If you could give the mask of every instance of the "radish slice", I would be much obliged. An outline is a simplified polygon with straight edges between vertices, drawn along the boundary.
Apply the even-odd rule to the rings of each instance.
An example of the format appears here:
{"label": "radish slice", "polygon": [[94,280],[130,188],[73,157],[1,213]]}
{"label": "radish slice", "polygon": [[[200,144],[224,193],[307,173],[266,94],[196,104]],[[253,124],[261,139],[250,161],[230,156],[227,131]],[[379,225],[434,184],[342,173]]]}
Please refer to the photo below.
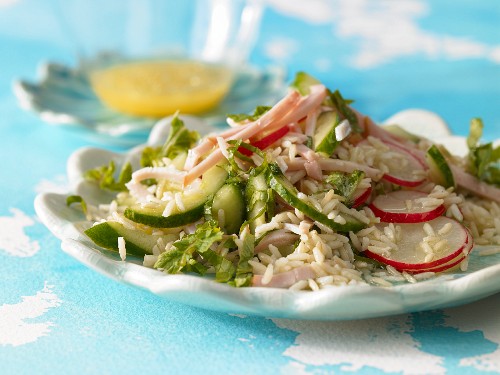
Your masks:
{"label": "radish slice", "polygon": [[428,198],[428,194],[417,191],[411,191],[399,190],[383,195],[377,196],[370,206],[375,216],[379,217],[382,222],[393,223],[416,223],[428,221],[440,216],[445,212],[445,207],[443,204],[436,206],[424,206],[425,199]]}
{"label": "radish slice", "polygon": [[[398,249],[382,255],[366,249],[363,254],[382,263],[392,266],[399,271],[407,271],[411,272],[420,271],[427,271],[442,266],[455,259],[470,252],[472,238],[465,227],[455,220],[442,216],[424,224],[420,223],[397,224],[401,229],[401,236],[397,243]],[[446,240],[447,244],[440,250],[434,251],[434,259],[430,261],[426,261],[427,253],[421,245],[429,235],[424,229],[425,224],[429,224],[435,234],[439,237],[439,241]],[[445,226],[449,229],[443,234],[438,234],[444,230]],[[383,229],[383,225],[379,227]]]}
{"label": "radish slice", "polygon": [[463,252],[461,253],[455,258],[441,265],[432,268],[419,270],[410,270],[409,272],[415,273],[432,272],[436,273],[441,272],[447,271],[455,267],[465,260],[468,255],[469,255],[473,248],[473,243],[471,240],[470,242]]}
{"label": "radish slice", "polygon": [[[277,141],[285,136],[290,130],[289,126],[284,126],[269,134],[257,141],[251,142],[251,145],[262,150],[267,148]],[[247,149],[240,147],[238,151],[247,156],[251,156],[253,152]]]}
{"label": "radish slice", "polygon": [[[385,173],[382,178],[387,181],[400,186],[411,187],[415,187],[421,185],[426,179],[426,175],[424,172],[426,168],[426,164],[422,163],[419,158],[418,158],[404,148],[393,142],[383,140],[384,145],[388,147],[392,153],[398,154],[392,158],[399,160],[399,164],[387,166],[390,168],[389,172]],[[368,140],[364,140],[358,143],[358,146],[369,144]],[[374,164],[373,168],[378,168],[378,166]]]}
{"label": "radish slice", "polygon": [[352,203],[352,208],[356,208],[360,206],[366,202],[371,195],[372,191],[372,187],[370,185],[369,187],[363,190],[362,190],[353,197],[354,201],[353,205]]}
{"label": "radish slice", "polygon": [[396,185],[408,187],[415,187],[420,185],[425,181],[426,177],[424,173],[425,169],[425,165],[417,158],[413,154],[391,142],[385,144],[394,152],[399,153],[398,158],[408,161],[405,163],[401,162],[398,168],[393,168],[381,178]]}

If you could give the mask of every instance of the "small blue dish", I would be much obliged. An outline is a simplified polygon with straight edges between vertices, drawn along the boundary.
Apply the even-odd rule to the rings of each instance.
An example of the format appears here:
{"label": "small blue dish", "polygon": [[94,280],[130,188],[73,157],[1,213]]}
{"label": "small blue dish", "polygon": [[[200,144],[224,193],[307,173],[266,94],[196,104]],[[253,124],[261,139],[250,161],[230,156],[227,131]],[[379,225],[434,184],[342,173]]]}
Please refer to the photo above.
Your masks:
{"label": "small blue dish", "polygon": [[[13,84],[13,89],[21,107],[37,114],[41,119],[50,124],[69,126],[82,131],[87,136],[98,142],[124,146],[131,146],[144,142],[158,118],[136,117],[120,113],[107,107],[101,102],[92,89],[87,73],[86,67],[73,68],[56,63],[49,62],[39,65],[39,81],[35,83],[17,79]],[[284,69],[277,67],[270,67],[263,69],[259,69],[249,66],[242,66],[236,72],[236,77],[230,92],[218,107],[200,116],[211,125],[217,127],[225,127],[225,118],[228,113],[247,113],[259,105],[269,105],[273,104],[282,97],[286,89],[286,75]]]}

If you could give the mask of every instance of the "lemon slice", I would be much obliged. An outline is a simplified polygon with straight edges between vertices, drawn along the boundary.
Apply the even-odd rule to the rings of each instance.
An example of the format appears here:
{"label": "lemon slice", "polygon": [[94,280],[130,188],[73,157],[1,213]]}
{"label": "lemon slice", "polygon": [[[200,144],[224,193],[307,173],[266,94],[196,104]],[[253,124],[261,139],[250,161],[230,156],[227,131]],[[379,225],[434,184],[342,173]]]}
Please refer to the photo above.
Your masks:
{"label": "lemon slice", "polygon": [[102,102],[111,108],[121,112],[133,115],[159,117],[172,114],[179,110],[183,113],[197,114],[208,110],[216,106],[228,92],[232,81],[232,75],[230,70],[224,67],[188,60],[163,60],[128,63],[93,72],[90,78],[93,89]]}

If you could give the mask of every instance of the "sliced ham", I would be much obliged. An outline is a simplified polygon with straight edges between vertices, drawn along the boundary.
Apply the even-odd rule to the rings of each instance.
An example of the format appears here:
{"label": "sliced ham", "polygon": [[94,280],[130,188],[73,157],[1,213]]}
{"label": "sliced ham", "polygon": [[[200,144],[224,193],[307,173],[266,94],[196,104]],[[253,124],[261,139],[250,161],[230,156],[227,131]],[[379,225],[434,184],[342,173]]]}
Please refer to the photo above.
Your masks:
{"label": "sliced ham", "polygon": [[[360,170],[365,172],[366,176],[370,178],[375,181],[377,181],[381,179],[383,175],[383,172],[377,169],[361,164],[350,161],[346,161],[337,159],[323,158],[319,158],[318,162],[320,166],[323,171],[338,171],[347,173],[351,173],[356,170]],[[305,164],[308,161],[304,158],[298,157],[287,162],[288,166],[288,170],[293,171],[301,170],[305,168]]]}
{"label": "sliced ham", "polygon": [[254,275],[252,279],[252,286],[259,287],[287,288],[291,286],[300,280],[304,280],[316,278],[316,275],[312,267],[307,265],[305,266],[299,267],[286,272],[277,274],[273,276],[269,283],[265,284],[262,284],[263,275]]}
{"label": "sliced ham", "polygon": [[305,129],[305,135],[311,137],[313,136],[316,128],[317,120],[318,116],[320,112],[319,108],[309,112],[309,113],[306,118]]}
{"label": "sliced ham", "polygon": [[475,194],[487,199],[500,203],[500,189],[494,186],[481,181],[472,175],[464,171],[460,168],[454,165],[450,165],[457,185]]}
{"label": "sliced ham", "polygon": [[291,109],[286,115],[282,117],[277,119],[271,124],[269,126],[268,130],[271,131],[288,124],[296,122],[306,117],[310,112],[319,107],[326,97],[327,93],[326,87],[322,85],[315,85],[310,87],[310,94],[306,96],[300,98],[299,102],[291,108]]}
{"label": "sliced ham", "polygon": [[300,156],[304,157],[307,161],[311,162],[319,159],[319,155],[316,153],[311,149],[305,145],[303,144],[298,144],[296,147],[297,152]]}
{"label": "sliced ham", "polygon": [[140,182],[149,179],[155,179],[159,180],[163,179],[180,183],[182,183],[186,172],[176,170],[176,169],[170,166],[165,167],[147,167],[140,169],[136,171],[132,174],[132,181],[136,182]]}
{"label": "sliced ham", "polygon": [[304,167],[306,171],[306,174],[313,179],[320,181],[324,178],[323,177],[322,169],[317,159],[312,161],[307,161],[304,163]]}
{"label": "sliced ham", "polygon": [[[227,140],[246,140],[265,129],[270,131],[276,129],[289,123],[296,122],[309,113],[315,106],[319,106],[326,96],[326,88],[322,85],[316,85],[311,88],[311,94],[302,98],[298,92],[292,91],[267,112],[254,122],[242,126],[240,131],[227,138]],[[215,149],[207,158],[189,170],[184,179],[184,185],[188,185],[207,170],[218,163],[224,157],[220,149]],[[194,164],[190,158],[188,166]]]}
{"label": "sliced ham", "polygon": [[263,238],[260,241],[255,248],[255,253],[257,253],[267,249],[270,244],[278,247],[292,244],[300,237],[296,234],[281,229],[274,231],[270,232]]}

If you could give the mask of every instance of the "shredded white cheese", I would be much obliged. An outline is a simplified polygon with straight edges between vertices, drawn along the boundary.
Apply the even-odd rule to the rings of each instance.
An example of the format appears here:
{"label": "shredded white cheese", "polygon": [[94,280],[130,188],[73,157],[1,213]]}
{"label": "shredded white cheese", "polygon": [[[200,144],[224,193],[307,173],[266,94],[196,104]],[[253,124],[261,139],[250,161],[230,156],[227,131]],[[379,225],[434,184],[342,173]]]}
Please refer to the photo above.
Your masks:
{"label": "shredded white cheese", "polygon": [[123,237],[118,237],[118,248],[120,257],[123,262],[126,258],[126,250],[125,241]]}

